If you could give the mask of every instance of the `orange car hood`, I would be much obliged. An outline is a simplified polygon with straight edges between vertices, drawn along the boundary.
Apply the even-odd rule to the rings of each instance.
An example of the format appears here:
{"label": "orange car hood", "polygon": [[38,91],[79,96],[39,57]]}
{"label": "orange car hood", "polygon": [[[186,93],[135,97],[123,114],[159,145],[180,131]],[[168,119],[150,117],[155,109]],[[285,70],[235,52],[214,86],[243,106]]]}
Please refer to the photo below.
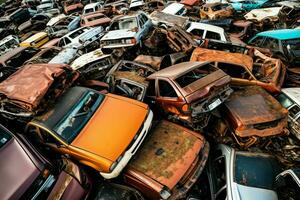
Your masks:
{"label": "orange car hood", "polygon": [[122,154],[130,143],[142,124],[147,114],[148,110],[148,106],[140,102],[130,99],[110,94],[108,94],[92,117],[76,138],[71,144],[71,145],[85,150],[110,160],[113,162]]}

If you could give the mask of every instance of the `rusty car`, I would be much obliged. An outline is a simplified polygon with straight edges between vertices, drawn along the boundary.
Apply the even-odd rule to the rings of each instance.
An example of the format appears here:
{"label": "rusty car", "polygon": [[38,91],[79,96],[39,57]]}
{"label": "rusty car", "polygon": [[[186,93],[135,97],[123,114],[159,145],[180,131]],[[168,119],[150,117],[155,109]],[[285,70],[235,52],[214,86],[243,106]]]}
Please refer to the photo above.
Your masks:
{"label": "rusty car", "polygon": [[62,94],[78,77],[78,73],[72,70],[69,66],[62,64],[33,64],[31,65],[26,65],[21,68],[2,82],[0,84],[0,113],[8,119],[17,119],[21,121],[29,120],[35,115],[46,110],[50,102],[55,102],[56,98]]}
{"label": "rusty car", "polygon": [[67,0],[63,2],[63,8],[65,13],[68,14],[76,12],[80,12],[83,8],[83,4],[78,0]]}
{"label": "rusty car", "polygon": [[109,84],[109,88],[112,93],[124,96],[138,100],[143,101],[145,97],[148,85],[148,81],[146,81],[146,77],[155,72],[152,68],[145,65],[134,62],[133,61],[121,60],[109,70],[104,79],[105,82]]}
{"label": "rusty car", "polygon": [[210,61],[215,62],[215,66],[231,76],[231,84],[235,86],[252,85],[257,85],[262,87],[270,92],[276,93],[280,92],[281,87],[284,81],[286,69],[282,62],[278,59],[271,58],[266,56],[257,50],[254,50],[254,56],[253,60],[250,56],[244,54],[238,53],[232,53],[223,51],[206,49],[204,48],[196,48],[193,53],[191,57],[191,61]]}
{"label": "rusty car", "polygon": [[95,50],[90,52],[82,55],[77,58],[72,62],[70,66],[73,70],[77,70],[85,79],[99,79],[101,80],[107,73],[114,63],[114,59],[113,59],[111,54],[105,54],[100,50],[102,49],[97,49]]}
{"label": "rusty car", "polygon": [[203,19],[221,19],[229,17],[231,17],[233,13],[233,8],[229,4],[223,3],[219,3],[209,3],[205,4],[200,7],[200,18]]}
{"label": "rusty car", "polygon": [[150,199],[183,199],[201,174],[208,158],[209,150],[209,144],[204,137],[200,134],[168,121],[163,120],[154,126],[149,136],[142,146],[140,150],[129,163],[128,166],[123,175],[126,183],[136,188],[143,193],[144,196]]}
{"label": "rusty car", "polygon": [[209,118],[209,113],[220,105],[229,98],[232,90],[229,86],[230,76],[225,73],[220,69],[216,68],[213,62],[184,62],[166,68],[154,73],[147,77],[149,83],[147,93],[147,97],[157,105],[162,112],[166,114],[170,118],[174,120],[180,121],[192,128],[197,129],[203,128],[207,125]]}
{"label": "rusty car", "polygon": [[214,137],[222,143],[230,144],[237,148],[246,149],[250,147],[257,146],[261,148],[265,148],[271,144],[267,142],[273,138],[277,138],[280,136],[286,136],[288,133],[287,129],[288,121],[288,110],[283,107],[277,100],[260,87],[256,86],[247,86],[237,90],[232,94],[227,102],[225,102],[221,109],[222,117],[217,119],[214,128],[213,126]]}
{"label": "rusty car", "polygon": [[105,27],[109,25],[111,21],[111,19],[109,18],[101,12],[93,12],[93,13],[85,15],[81,17],[81,21],[80,23],[81,27],[88,27],[101,26]]}

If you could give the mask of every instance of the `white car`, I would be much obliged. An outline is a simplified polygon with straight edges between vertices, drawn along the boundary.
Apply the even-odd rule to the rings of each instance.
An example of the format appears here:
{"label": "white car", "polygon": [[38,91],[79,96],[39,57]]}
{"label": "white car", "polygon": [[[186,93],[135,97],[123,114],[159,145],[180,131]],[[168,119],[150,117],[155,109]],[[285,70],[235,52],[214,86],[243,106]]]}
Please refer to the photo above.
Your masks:
{"label": "white car", "polygon": [[136,45],[141,44],[141,42],[142,38],[146,36],[150,30],[151,26],[152,28],[152,23],[148,16],[143,12],[138,12],[138,13],[131,15],[121,16],[116,18],[112,21],[110,26],[108,28],[108,33],[103,36],[100,41],[101,41],[101,47],[109,49],[127,47],[131,47]]}
{"label": "white car", "polygon": [[190,22],[187,26],[186,28],[187,32],[199,37],[202,39],[211,39],[223,41],[229,41],[223,28],[216,26],[204,23],[194,22]]}
{"label": "white car", "polygon": [[131,0],[131,2],[129,8],[130,9],[136,9],[145,5],[145,2],[142,0]]}
{"label": "white car", "polygon": [[177,3],[172,3],[162,10],[163,13],[171,14],[172,15],[185,16],[187,12],[187,10],[183,4]]}
{"label": "white car", "polygon": [[297,88],[283,88],[278,96],[276,96],[276,98],[282,105],[284,107],[287,109],[288,109],[289,113],[288,122],[289,128],[292,134],[300,141],[300,89],[299,87]]}
{"label": "white car", "polygon": [[60,47],[71,47],[80,49],[86,47],[90,44],[97,41],[102,35],[103,31],[103,28],[101,27],[89,28],[91,27],[81,27],[83,28],[79,28],[69,33],[64,36],[59,40],[58,45]]}
{"label": "white car", "polygon": [[13,35],[10,35],[4,38],[0,41],[0,56],[13,49],[14,48],[18,47],[19,43],[19,41],[18,37]]}
{"label": "white car", "polygon": [[98,11],[103,7],[101,3],[99,2],[95,3],[91,3],[86,5],[85,6],[83,10],[82,15],[85,15],[93,13]]}

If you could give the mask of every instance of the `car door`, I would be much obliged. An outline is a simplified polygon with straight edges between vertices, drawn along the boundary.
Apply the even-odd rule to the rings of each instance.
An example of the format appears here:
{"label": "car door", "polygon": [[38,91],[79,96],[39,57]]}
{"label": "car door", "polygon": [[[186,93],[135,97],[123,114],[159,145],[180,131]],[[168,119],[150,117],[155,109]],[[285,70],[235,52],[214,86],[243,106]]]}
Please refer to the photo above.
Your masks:
{"label": "car door", "polygon": [[183,106],[187,103],[186,102],[183,98],[174,88],[174,86],[169,80],[165,79],[158,79],[157,85],[156,85],[158,88],[158,96],[156,99],[156,103],[167,113],[178,114],[182,113],[181,111]]}
{"label": "car door", "polygon": [[141,17],[144,22],[144,26],[145,32],[144,33],[145,35],[149,33],[147,32],[149,32],[152,25],[151,20],[143,13],[142,12]]}

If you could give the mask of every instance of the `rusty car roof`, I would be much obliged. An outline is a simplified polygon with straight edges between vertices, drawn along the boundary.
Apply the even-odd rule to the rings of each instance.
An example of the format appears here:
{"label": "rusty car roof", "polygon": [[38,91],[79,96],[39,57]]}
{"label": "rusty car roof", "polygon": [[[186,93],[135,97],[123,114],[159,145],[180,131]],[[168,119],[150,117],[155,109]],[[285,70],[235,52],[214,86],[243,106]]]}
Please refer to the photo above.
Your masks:
{"label": "rusty car roof", "polygon": [[198,47],[193,52],[191,57],[191,61],[209,61],[220,62],[229,63],[246,67],[251,71],[252,71],[253,65],[253,59],[249,56],[244,54],[238,53],[234,53],[216,50],[207,49]]}
{"label": "rusty car roof", "polygon": [[26,104],[30,104],[33,108],[37,106],[52,84],[54,80],[54,78],[58,76],[63,73],[67,65],[59,64],[34,64],[32,65],[26,65],[2,82],[0,84],[0,93],[5,95],[8,98],[14,101],[20,101]]}
{"label": "rusty car roof", "polygon": [[154,73],[146,78],[153,79],[156,77],[167,77],[171,79],[174,79],[183,74],[189,71],[198,67],[206,64],[211,62],[183,62],[166,68],[158,71]]}

